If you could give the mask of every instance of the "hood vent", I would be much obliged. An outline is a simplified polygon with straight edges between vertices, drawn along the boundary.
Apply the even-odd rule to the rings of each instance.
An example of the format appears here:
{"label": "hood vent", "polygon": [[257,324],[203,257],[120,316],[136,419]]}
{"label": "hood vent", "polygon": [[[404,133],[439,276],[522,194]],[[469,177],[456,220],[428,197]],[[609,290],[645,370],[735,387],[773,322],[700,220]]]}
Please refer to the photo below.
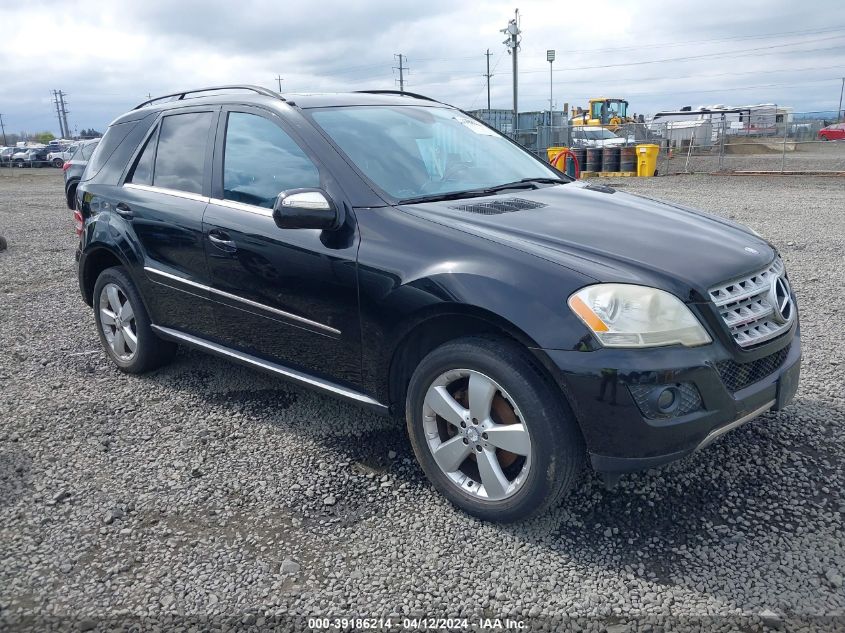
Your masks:
{"label": "hood vent", "polygon": [[485,215],[495,215],[514,212],[522,210],[542,208],[548,205],[545,204],[518,198],[508,198],[506,199],[497,199],[492,201],[476,202],[454,206],[451,208],[461,211]]}

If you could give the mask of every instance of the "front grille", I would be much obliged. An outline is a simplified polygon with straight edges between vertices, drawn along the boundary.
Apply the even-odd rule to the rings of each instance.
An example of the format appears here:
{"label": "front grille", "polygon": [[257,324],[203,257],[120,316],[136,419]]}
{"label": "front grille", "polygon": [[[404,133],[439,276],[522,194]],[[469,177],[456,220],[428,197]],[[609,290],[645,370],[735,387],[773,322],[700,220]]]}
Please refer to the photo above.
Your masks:
{"label": "front grille", "polygon": [[722,380],[727,389],[731,392],[735,392],[757,382],[770,375],[783,365],[789,353],[790,345],[770,355],[748,363],[740,363],[730,360],[718,362],[716,366]]}
{"label": "front grille", "polygon": [[495,215],[523,210],[541,208],[548,205],[545,204],[518,198],[509,198],[490,201],[468,203],[454,206],[452,208],[461,211],[487,215]]}
{"label": "front grille", "polygon": [[790,297],[785,311],[781,311],[773,302],[772,291],[772,282],[781,277],[788,293],[788,287],[784,275],[784,266],[781,258],[776,258],[770,266],[758,273],[716,286],[709,291],[710,296],[735,341],[742,347],[748,347],[776,337],[788,330],[792,323],[794,312]]}

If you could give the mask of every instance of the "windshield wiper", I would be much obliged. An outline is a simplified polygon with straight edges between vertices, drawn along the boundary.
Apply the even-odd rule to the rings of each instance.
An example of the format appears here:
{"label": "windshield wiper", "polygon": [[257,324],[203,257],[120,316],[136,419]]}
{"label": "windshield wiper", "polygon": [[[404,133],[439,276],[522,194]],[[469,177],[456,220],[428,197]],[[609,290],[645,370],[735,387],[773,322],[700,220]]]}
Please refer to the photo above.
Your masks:
{"label": "windshield wiper", "polygon": [[539,177],[537,178],[527,178],[512,182],[493,186],[485,188],[473,189],[462,191],[427,195],[403,199],[399,201],[402,204],[412,204],[425,202],[429,202],[453,200],[483,196],[510,189],[536,189],[538,184],[566,184],[572,181],[561,178],[545,177]]}

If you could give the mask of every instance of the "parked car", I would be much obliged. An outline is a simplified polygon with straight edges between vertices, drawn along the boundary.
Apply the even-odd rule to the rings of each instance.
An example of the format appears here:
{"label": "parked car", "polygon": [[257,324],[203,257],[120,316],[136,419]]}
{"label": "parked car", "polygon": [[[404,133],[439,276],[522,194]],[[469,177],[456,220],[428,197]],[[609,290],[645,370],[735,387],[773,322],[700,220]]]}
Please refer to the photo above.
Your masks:
{"label": "parked car", "polygon": [[77,146],[76,144],[68,146],[67,148],[54,148],[48,153],[47,158],[51,165],[55,167],[62,167],[66,161],[70,160],[76,150]]}
{"label": "parked car", "polygon": [[434,486],[458,507],[485,520],[514,521],[545,511],[576,484],[586,459],[611,485],[622,472],[654,467],[692,454],[729,430],[792,401],[799,380],[801,348],[796,302],[779,252],[761,236],[725,218],[567,178],[504,136],[457,109],[422,96],[384,91],[328,95],[297,95],[293,102],[259,86],[184,99],[186,92],[143,103],[114,121],[94,152],[78,187],[78,281],[107,355],[122,372],[143,373],[169,362],[179,343],[227,358],[389,415],[403,416],[414,453]]}
{"label": "parked car", "polygon": [[18,151],[18,148],[14,147],[0,147],[0,164],[5,163],[10,163],[11,161],[12,155]]}
{"label": "parked car", "polygon": [[623,146],[633,143],[635,140],[619,136],[608,129],[596,126],[573,126],[571,130],[572,147],[602,147]]}
{"label": "parked car", "polygon": [[819,130],[818,137],[822,140],[845,140],[845,123],[839,123],[837,124],[833,124]]}
{"label": "parked car", "polygon": [[70,159],[65,162],[62,167],[64,174],[66,200],[68,207],[72,210],[76,209],[76,190],[86,166],[100,139],[83,140],[77,144],[76,149]]}
{"label": "parked car", "polygon": [[49,148],[45,146],[40,147],[31,147],[19,148],[11,157],[12,162],[15,167],[42,167],[49,164],[48,158]]}

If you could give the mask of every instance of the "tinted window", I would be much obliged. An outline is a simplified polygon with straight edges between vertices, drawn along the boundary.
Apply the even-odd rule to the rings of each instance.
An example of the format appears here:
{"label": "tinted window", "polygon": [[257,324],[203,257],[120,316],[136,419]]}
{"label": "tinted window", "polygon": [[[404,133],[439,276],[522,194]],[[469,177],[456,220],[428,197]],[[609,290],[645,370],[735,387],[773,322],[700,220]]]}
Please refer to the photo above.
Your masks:
{"label": "tinted window", "polygon": [[207,140],[212,118],[212,112],[173,115],[164,117],[160,128],[158,148],[156,154],[153,182],[154,186],[202,194],[202,187]]}
{"label": "tinted window", "polygon": [[298,145],[280,127],[263,117],[242,113],[230,113],[228,119],[224,155],[224,199],[272,208],[278,194],[287,189],[317,187],[320,183],[319,173],[316,167]]}
{"label": "tinted window", "polygon": [[[107,161],[115,150],[138,123],[137,121],[132,121],[126,123],[116,124],[109,127],[103,137],[96,146],[83,148],[83,158],[89,159],[89,164],[86,169],[83,179],[93,178]],[[90,150],[96,148],[92,153]]]}
{"label": "tinted window", "polygon": [[92,154],[98,145],[98,142],[85,144],[81,148],[81,158],[85,160],[90,159]]}
{"label": "tinted window", "polygon": [[137,184],[150,185],[152,184],[153,169],[158,135],[157,129],[149,138],[126,181]]}

